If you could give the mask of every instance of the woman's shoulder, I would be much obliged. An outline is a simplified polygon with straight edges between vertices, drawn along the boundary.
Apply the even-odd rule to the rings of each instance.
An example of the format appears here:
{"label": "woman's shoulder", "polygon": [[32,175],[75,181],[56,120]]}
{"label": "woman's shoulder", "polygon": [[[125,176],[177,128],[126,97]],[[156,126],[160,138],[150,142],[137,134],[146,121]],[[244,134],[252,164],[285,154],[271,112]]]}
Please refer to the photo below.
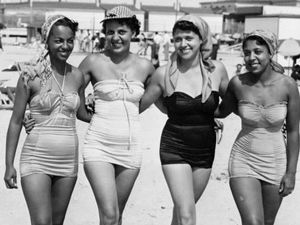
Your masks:
{"label": "woman's shoulder", "polygon": [[211,60],[211,61],[215,67],[215,69],[225,68],[224,64],[222,64],[224,63],[219,60]]}
{"label": "woman's shoulder", "polygon": [[295,80],[290,76],[285,74],[277,73],[279,75],[277,76],[281,78],[284,83],[285,81],[287,85],[288,84],[292,85],[296,84]]}
{"label": "woman's shoulder", "polygon": [[155,74],[156,74],[161,77],[165,77],[166,72],[167,68],[168,65],[166,64],[167,65],[163,65],[157,68],[155,72]]}
{"label": "woman's shoulder", "polygon": [[166,73],[167,65],[163,65],[163,66],[158,67],[155,71],[152,76],[152,78],[155,82],[161,84],[159,85],[164,86]]}
{"label": "woman's shoulder", "polygon": [[150,60],[146,58],[141,56],[134,53],[131,53],[131,60],[137,64],[140,65],[144,66],[148,66],[152,65],[151,61]]}
{"label": "woman's shoulder", "polygon": [[213,73],[215,74],[219,74],[220,76],[224,74],[228,75],[227,74],[227,71],[225,65],[224,66],[223,62],[216,60],[212,60],[212,62],[214,66],[214,68]]}
{"label": "woman's shoulder", "polygon": [[83,60],[81,64],[91,64],[96,62],[100,62],[105,60],[104,54],[102,53],[94,53],[87,55]]}
{"label": "woman's shoulder", "polygon": [[283,74],[281,74],[277,75],[281,78],[279,84],[280,87],[288,87],[285,89],[289,90],[296,89],[298,90],[298,88],[297,84],[293,78],[287,75]]}
{"label": "woman's shoulder", "polygon": [[140,56],[136,54],[132,53],[131,62],[133,63],[130,65],[135,65],[135,67],[142,71],[146,71],[148,73],[146,74],[150,74],[153,73],[155,69],[151,62],[151,61],[146,58]]}
{"label": "woman's shoulder", "polygon": [[82,72],[80,71],[82,70],[80,70],[76,67],[72,65],[70,65],[71,69],[72,76],[73,75],[77,77],[79,77],[83,76]]}
{"label": "woman's shoulder", "polygon": [[236,75],[230,78],[228,86],[230,89],[242,87],[243,85],[241,84],[246,83],[248,83],[248,75],[249,74],[246,73],[242,74]]}
{"label": "woman's shoulder", "polygon": [[222,83],[220,82],[226,81],[224,82],[228,82],[228,80],[229,80],[227,71],[223,63],[219,61],[215,60],[212,60],[213,66],[214,64],[214,69],[212,73],[211,74],[211,78],[216,81]]}

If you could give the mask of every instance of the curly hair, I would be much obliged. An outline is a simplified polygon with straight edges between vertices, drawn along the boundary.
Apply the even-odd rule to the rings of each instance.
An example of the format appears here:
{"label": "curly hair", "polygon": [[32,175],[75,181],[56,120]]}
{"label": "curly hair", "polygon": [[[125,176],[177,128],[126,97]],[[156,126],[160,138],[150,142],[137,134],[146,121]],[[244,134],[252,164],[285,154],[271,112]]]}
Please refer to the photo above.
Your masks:
{"label": "curly hair", "polygon": [[102,29],[102,33],[106,34],[106,30],[107,22],[110,21],[115,21],[121,25],[125,25],[129,27],[135,33],[136,37],[140,32],[140,28],[141,26],[139,20],[135,17],[137,16],[134,16],[130,18],[117,18],[104,21],[103,20]]}

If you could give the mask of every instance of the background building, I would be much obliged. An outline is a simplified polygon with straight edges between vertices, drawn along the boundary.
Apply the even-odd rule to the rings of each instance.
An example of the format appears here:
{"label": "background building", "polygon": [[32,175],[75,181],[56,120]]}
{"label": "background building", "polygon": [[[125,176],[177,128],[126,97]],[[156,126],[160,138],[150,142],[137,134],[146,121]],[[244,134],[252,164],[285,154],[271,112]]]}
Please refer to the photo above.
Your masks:
{"label": "background building", "polygon": [[64,0],[0,0],[0,22],[4,24],[8,28],[6,32],[10,32],[16,35],[26,36],[28,41],[39,33],[41,26],[48,15],[60,13],[70,17],[79,22],[79,29],[95,31],[99,31],[101,27],[99,23],[104,17],[106,11],[116,5],[124,4],[131,8],[136,13],[138,18],[141,22],[141,30],[147,32],[162,31],[166,31],[170,32],[175,21],[181,16],[185,14],[190,14],[201,15],[209,24],[213,33],[225,33],[231,35],[245,33],[245,22],[247,18],[259,16],[261,18],[265,16],[276,15],[280,16],[285,15],[300,15],[300,10],[294,6],[300,6],[300,0],[162,0]]}

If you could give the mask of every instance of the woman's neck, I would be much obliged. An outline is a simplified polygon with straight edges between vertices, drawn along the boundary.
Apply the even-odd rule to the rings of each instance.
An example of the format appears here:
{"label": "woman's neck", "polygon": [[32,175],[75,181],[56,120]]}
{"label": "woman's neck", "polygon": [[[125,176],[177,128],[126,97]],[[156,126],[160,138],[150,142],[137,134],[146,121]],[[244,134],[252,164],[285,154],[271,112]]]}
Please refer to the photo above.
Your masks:
{"label": "woman's neck", "polygon": [[199,57],[197,56],[192,59],[185,60],[179,57],[178,56],[177,63],[179,71],[184,72],[185,72],[196,67],[197,69],[199,66]]}
{"label": "woman's neck", "polygon": [[65,61],[60,61],[52,59],[50,59],[51,64],[51,68],[59,74],[61,75],[65,75],[67,64],[67,62]]}
{"label": "woman's neck", "polygon": [[254,82],[259,82],[265,85],[266,84],[270,83],[270,80],[272,80],[272,75],[274,71],[273,70],[271,66],[272,65],[270,65],[266,67],[266,69],[259,74],[252,74],[252,78],[254,79]]}
{"label": "woman's neck", "polygon": [[131,51],[122,52],[124,53],[115,53],[111,51],[109,51],[108,50],[107,55],[111,60],[113,63],[118,64],[125,61],[129,58],[130,52]]}

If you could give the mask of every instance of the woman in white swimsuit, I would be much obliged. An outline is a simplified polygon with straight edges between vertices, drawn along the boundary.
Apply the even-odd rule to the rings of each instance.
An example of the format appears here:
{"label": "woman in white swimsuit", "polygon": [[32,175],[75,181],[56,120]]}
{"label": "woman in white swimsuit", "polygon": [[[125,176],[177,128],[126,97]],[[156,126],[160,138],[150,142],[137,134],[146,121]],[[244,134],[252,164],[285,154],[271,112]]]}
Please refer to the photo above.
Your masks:
{"label": "woman in white swimsuit", "polygon": [[121,224],[122,214],[126,203],[140,170],[142,155],[140,144],[139,102],[144,93],[144,87],[147,79],[154,69],[150,61],[130,52],[130,44],[131,40],[134,36],[138,35],[140,26],[136,17],[127,7],[119,6],[108,11],[103,21],[103,31],[106,37],[106,48],[102,53],[94,54],[87,56],[80,65],[79,68],[84,74],[87,85],[90,81],[94,87],[95,105],[95,113],[92,119],[85,138],[83,153],[84,165],[85,172],[93,190],[97,202],[101,224]]}

